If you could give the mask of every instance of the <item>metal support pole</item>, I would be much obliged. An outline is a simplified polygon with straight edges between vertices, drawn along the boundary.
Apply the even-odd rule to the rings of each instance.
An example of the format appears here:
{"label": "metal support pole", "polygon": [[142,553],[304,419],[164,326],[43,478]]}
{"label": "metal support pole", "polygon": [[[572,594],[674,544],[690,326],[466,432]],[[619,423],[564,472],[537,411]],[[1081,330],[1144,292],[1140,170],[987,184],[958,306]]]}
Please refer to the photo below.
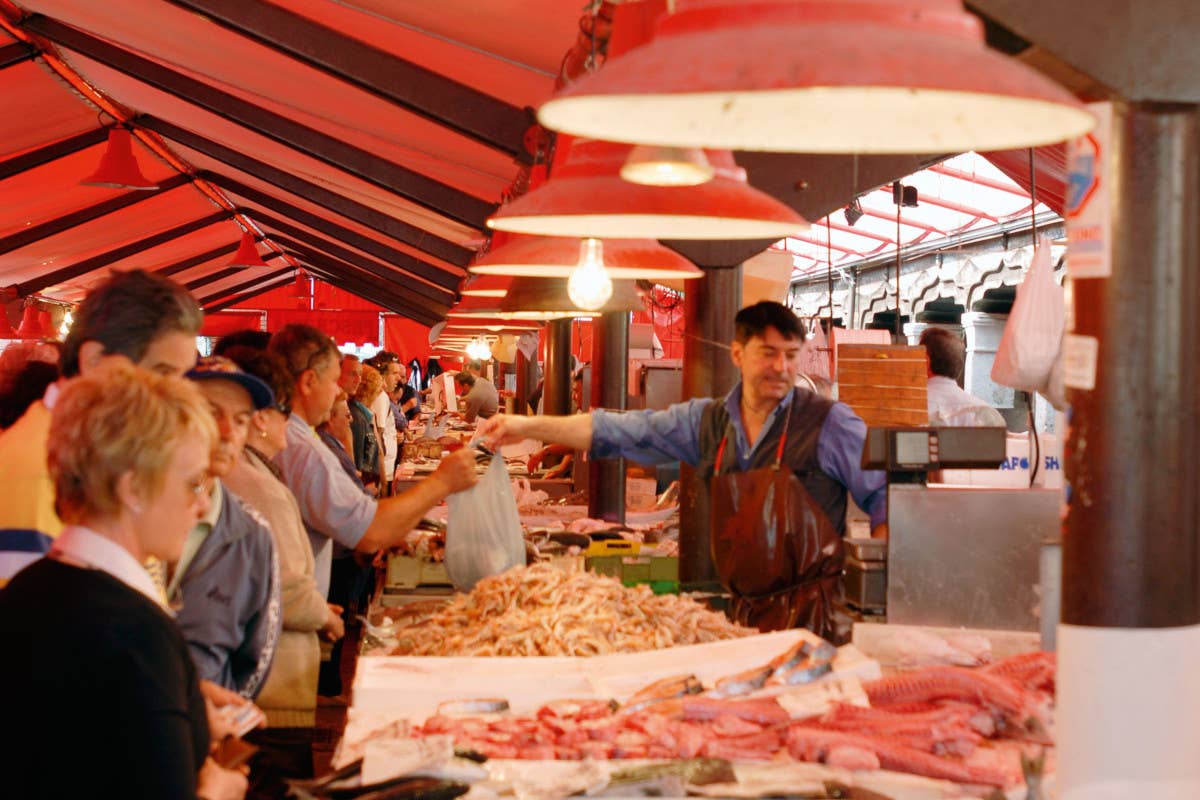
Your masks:
{"label": "metal support pole", "polygon": [[1098,340],[1094,390],[1069,390],[1071,414],[1065,461],[1071,490],[1063,540],[1062,613],[1059,631],[1059,786],[1063,799],[1104,797],[1200,797],[1200,765],[1196,758],[1196,720],[1200,718],[1200,691],[1193,677],[1200,650],[1200,409],[1200,226],[1200,113],[1194,105],[1115,104],[1112,139],[1101,176],[1109,183],[1112,277],[1073,280],[1074,334]]}
{"label": "metal support pole", "polygon": [[546,327],[547,340],[542,401],[543,410],[546,415],[567,415],[571,413],[570,391],[571,387],[571,318],[551,320]]}
{"label": "metal support pole", "polygon": [[[590,407],[624,411],[627,404],[628,351],[630,312],[607,312],[593,322]],[[625,523],[625,460],[621,458],[593,460],[589,469],[589,516],[621,524]]]}
{"label": "metal support pole", "polygon": [[[728,392],[739,379],[738,373],[731,361],[728,346],[734,335],[734,319],[741,306],[742,268],[738,267],[705,269],[705,278],[690,281],[685,293],[685,337],[682,398],[721,396]],[[709,543],[710,515],[706,493],[699,493],[694,470],[681,463],[680,483],[681,502],[680,578],[686,583],[715,581]]]}
{"label": "metal support pole", "polygon": [[523,352],[518,349],[514,363],[516,377],[515,382],[514,405],[515,403],[514,413],[521,415],[528,415],[528,399],[529,389],[528,384],[529,364]]}

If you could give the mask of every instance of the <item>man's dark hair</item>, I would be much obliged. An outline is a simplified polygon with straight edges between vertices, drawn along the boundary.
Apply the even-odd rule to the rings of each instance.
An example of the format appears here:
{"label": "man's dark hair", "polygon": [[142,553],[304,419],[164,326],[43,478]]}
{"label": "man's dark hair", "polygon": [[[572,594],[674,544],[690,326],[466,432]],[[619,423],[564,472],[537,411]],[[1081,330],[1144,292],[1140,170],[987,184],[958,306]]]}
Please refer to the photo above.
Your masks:
{"label": "man's dark hair", "polygon": [[804,341],[805,337],[803,328],[799,319],[791,310],[779,303],[768,301],[763,301],[741,309],[735,317],[735,340],[743,345],[754,337],[763,337],[768,328],[775,328],[784,338]]}
{"label": "man's dark hair", "polygon": [[286,325],[271,338],[268,352],[280,357],[286,365],[294,380],[310,369],[318,369],[329,363],[340,365],[341,355],[332,338],[318,329],[308,325],[294,323]]}
{"label": "man's dark hair", "polygon": [[929,369],[933,374],[957,381],[962,374],[965,363],[965,345],[960,336],[949,330],[942,328],[927,328],[922,332],[919,342],[926,350],[929,360]]}
{"label": "man's dark hair", "polygon": [[234,332],[221,337],[215,344],[212,351],[212,355],[225,356],[232,347],[245,347],[260,351],[265,351],[269,345],[272,336],[270,332],[249,329]]}
{"label": "man's dark hair", "polygon": [[224,355],[232,361],[245,372],[259,378],[270,387],[274,395],[276,403],[275,407],[282,412],[284,408],[291,408],[295,384],[286,364],[280,356],[252,347],[243,345],[228,348]]}
{"label": "man's dark hair", "polygon": [[457,372],[454,379],[457,384],[470,387],[475,385],[476,377],[466,372]]}
{"label": "man's dark hair", "polygon": [[114,273],[109,279],[89,292],[75,313],[74,321],[64,343],[59,366],[63,377],[73,377],[79,375],[79,350],[85,342],[96,341],[104,348],[104,354],[123,354],[135,363],[140,362],[153,341],[168,333],[177,332],[192,336],[198,335],[203,321],[203,313],[196,301],[182,285],[161,276],[141,270]]}
{"label": "man's dark hair", "polygon": [[0,430],[4,430],[15,423],[35,401],[41,399],[48,386],[58,380],[59,372],[57,365],[43,361],[31,360],[23,365],[0,390]]}
{"label": "man's dark hair", "polygon": [[373,367],[382,374],[386,373],[386,366],[391,363],[401,364],[399,356],[394,352],[385,350],[377,353],[363,363]]}

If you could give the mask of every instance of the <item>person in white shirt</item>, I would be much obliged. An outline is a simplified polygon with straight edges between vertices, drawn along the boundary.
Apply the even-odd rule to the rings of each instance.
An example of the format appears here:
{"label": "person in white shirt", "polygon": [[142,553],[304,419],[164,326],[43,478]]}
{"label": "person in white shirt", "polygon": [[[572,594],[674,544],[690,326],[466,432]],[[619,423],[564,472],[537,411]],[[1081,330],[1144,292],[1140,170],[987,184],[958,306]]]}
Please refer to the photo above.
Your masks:
{"label": "person in white shirt", "polygon": [[965,345],[959,336],[945,328],[927,328],[921,335],[919,342],[926,349],[928,366],[927,401],[930,425],[956,427],[1006,427],[1006,423],[1001,413],[982,400],[964,391],[958,383],[965,365]]}
{"label": "person in white shirt", "polygon": [[383,478],[385,485],[389,485],[394,472],[398,454],[398,449],[396,425],[388,395],[395,391],[401,376],[401,367],[398,354],[388,351],[381,351],[366,363],[378,370],[383,380],[384,389],[369,408],[382,431],[383,466],[384,472]]}

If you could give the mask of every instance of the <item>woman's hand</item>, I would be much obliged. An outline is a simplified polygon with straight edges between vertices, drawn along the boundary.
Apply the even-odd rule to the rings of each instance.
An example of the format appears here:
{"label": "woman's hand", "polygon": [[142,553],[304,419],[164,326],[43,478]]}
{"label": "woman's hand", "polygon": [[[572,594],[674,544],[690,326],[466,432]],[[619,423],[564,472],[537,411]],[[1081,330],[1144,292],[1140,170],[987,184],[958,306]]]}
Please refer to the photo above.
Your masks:
{"label": "woman's hand", "polygon": [[213,759],[209,758],[203,764],[198,774],[197,795],[204,800],[242,800],[248,790],[247,767],[243,766],[235,770],[226,769],[218,765]]}

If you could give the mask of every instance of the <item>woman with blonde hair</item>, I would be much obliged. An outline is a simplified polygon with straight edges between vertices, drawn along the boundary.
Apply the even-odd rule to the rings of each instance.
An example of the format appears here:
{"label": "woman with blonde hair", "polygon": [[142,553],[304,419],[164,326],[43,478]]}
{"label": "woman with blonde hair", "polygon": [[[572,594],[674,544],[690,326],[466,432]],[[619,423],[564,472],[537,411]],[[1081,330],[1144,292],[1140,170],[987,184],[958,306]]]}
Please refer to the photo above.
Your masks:
{"label": "woman with blonde hair", "polygon": [[180,557],[187,534],[206,510],[210,450],[218,433],[206,402],[190,382],[137,369],[125,362],[112,362],[64,385],[52,412],[47,459],[56,490],[55,511],[66,526],[48,556],[23,569],[0,595],[0,621],[10,656],[0,660],[0,681],[9,688],[5,714],[22,728],[6,747],[5,790],[13,797],[104,797],[241,798],[247,786],[243,773],[222,768],[209,758],[209,727],[195,669],[181,633],[165,606],[162,593],[141,564],[150,556],[172,563]]}
{"label": "woman with blonde hair", "polygon": [[375,368],[364,367],[360,383],[352,399],[348,404],[351,414],[351,426],[354,463],[365,484],[380,481],[382,451],[381,450],[377,423],[371,410],[371,406],[383,389],[383,378]]}

